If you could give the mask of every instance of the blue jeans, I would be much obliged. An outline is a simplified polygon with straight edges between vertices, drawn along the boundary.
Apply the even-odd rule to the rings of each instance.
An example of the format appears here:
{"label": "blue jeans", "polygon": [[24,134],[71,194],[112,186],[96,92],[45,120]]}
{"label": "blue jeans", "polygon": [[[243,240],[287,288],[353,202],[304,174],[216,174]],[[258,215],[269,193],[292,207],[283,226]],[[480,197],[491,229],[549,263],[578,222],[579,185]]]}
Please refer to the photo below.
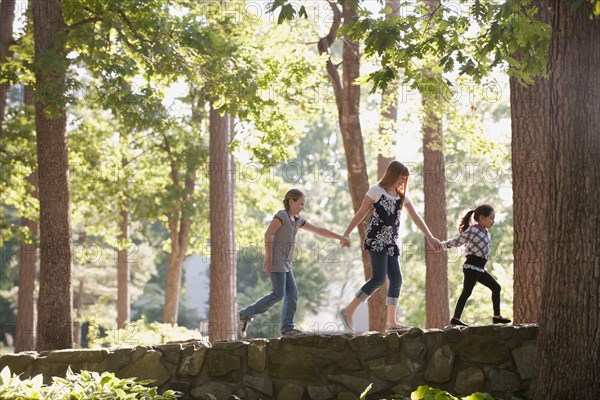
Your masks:
{"label": "blue jeans", "polygon": [[398,306],[399,295],[403,280],[398,258],[397,256],[390,256],[385,253],[378,253],[369,251],[372,269],[372,276],[355,295],[364,302],[379,288],[385,283],[386,273],[389,280],[389,286],[386,301],[386,305]]}
{"label": "blue jeans", "polygon": [[283,299],[283,304],[281,312],[281,318],[280,331],[284,332],[289,330],[294,329],[294,318],[298,301],[298,290],[292,270],[288,272],[271,272],[270,275],[272,287],[272,292],[264,296],[252,304],[241,310],[239,313],[246,317],[251,318],[256,315],[264,313],[277,303]]}

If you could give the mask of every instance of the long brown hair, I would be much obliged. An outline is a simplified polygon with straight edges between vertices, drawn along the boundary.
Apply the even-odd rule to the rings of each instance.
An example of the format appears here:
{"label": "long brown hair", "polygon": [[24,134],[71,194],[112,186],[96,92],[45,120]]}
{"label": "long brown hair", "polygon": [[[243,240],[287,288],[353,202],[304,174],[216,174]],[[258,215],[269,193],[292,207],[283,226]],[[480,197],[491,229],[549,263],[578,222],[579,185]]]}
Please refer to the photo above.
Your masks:
{"label": "long brown hair", "polygon": [[306,196],[305,195],[301,190],[297,189],[290,189],[285,195],[283,202],[285,210],[289,212],[289,204],[290,200],[292,200],[296,201],[301,198]]}
{"label": "long brown hair", "polygon": [[[409,169],[403,164],[396,160],[392,160],[388,165],[383,176],[378,183],[381,187],[387,188],[394,184],[400,176],[409,176]],[[407,181],[395,188],[395,192],[402,198],[404,198],[406,191]]]}
{"label": "long brown hair", "polygon": [[471,225],[471,218],[472,216],[474,221],[479,222],[479,218],[482,216],[489,217],[494,210],[492,206],[488,204],[482,204],[475,208],[468,211],[461,219],[458,227],[459,233],[462,233],[468,229]]}

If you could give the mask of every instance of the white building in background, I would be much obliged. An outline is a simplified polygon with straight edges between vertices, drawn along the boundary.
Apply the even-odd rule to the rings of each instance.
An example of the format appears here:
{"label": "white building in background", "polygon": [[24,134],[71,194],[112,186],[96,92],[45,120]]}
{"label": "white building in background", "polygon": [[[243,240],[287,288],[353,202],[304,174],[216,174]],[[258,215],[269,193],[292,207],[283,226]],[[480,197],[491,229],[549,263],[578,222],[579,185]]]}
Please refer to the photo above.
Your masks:
{"label": "white building in background", "polygon": [[210,257],[193,254],[185,259],[183,266],[185,279],[185,302],[189,307],[197,309],[202,322],[208,320],[208,314],[210,287]]}

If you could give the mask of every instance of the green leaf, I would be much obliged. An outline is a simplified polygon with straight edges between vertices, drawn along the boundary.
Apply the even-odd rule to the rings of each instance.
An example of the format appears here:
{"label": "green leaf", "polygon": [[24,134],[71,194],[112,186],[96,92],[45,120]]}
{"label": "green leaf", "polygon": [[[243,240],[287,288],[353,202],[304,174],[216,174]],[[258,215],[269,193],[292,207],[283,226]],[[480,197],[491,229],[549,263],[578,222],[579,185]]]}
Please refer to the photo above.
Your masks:
{"label": "green leaf", "polygon": [[306,9],[304,5],[303,5],[299,8],[298,12],[298,16],[301,17],[303,17],[307,19],[308,19],[308,15]]}
{"label": "green leaf", "polygon": [[11,374],[10,370],[8,366],[5,366],[0,373],[0,384],[2,384],[2,385],[9,381]]}
{"label": "green leaf", "polygon": [[278,24],[282,24],[285,21],[294,19],[295,14],[295,10],[291,4],[286,4],[281,7],[281,10],[278,17]]}
{"label": "green leaf", "polygon": [[371,389],[373,385],[373,383],[370,383],[361,394],[360,396],[360,400],[365,400],[368,393]]}

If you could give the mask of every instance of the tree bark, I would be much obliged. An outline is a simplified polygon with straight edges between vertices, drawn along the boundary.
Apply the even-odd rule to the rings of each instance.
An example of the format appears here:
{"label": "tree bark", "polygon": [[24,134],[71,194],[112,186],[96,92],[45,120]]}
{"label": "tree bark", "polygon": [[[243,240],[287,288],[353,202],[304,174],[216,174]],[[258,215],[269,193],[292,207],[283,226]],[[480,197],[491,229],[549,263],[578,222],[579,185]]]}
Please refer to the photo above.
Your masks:
{"label": "tree bark", "polygon": [[[447,237],[447,227],[445,181],[444,141],[443,130],[440,115],[440,105],[436,99],[436,94],[431,95],[425,91],[422,95],[423,117],[423,174],[424,196],[424,220],[431,232],[435,237],[443,239]],[[429,248],[425,240],[424,245],[426,269],[426,328],[444,328],[450,321],[447,252],[435,252]],[[439,0],[425,0],[431,14],[439,5]]]}
{"label": "tree bark", "polygon": [[233,133],[232,118],[229,114],[221,115],[219,111],[211,107],[210,114],[210,141],[209,148],[210,162],[209,166],[210,230],[210,246],[211,250],[210,267],[209,333],[209,341],[214,342],[220,340],[235,340],[237,335],[236,322],[236,247],[235,242],[234,199],[235,169],[234,160],[229,148]]}
{"label": "tree bark", "polygon": [[598,242],[600,227],[598,208],[600,201],[600,70],[600,20],[590,18],[593,6],[585,0],[575,9],[570,2],[551,0],[550,5],[553,11],[551,22],[552,31],[549,57],[550,117],[548,136],[547,170],[548,182],[547,230],[548,236],[545,246],[546,268],[542,295],[536,369],[531,391],[533,400],[550,399],[600,399],[600,291],[600,249]]}
{"label": "tree bark", "polygon": [[[442,151],[443,135],[440,118],[436,115],[436,101],[423,96],[424,116],[423,139],[423,154],[424,162],[423,166],[424,200],[425,204],[424,215],[424,220],[431,232],[435,237],[443,239],[447,237],[447,222],[446,211],[444,155]],[[442,328],[448,324],[450,319],[449,310],[449,300],[447,252],[436,252],[428,248],[427,242],[423,242],[426,266],[426,328]]]}
{"label": "tree bark", "polygon": [[[35,329],[36,321],[35,292],[37,257],[38,222],[25,218],[21,218],[21,226],[28,230],[30,243],[21,243],[20,248],[20,257],[18,287],[17,314],[17,330],[15,340],[15,352],[28,351],[35,350]],[[37,181],[37,173],[33,172],[27,179],[28,183],[33,186],[33,197],[38,198]]]}
{"label": "tree bark", "polygon": [[[185,196],[180,207],[168,215],[169,220],[168,227],[170,233],[171,245],[171,250],[168,260],[168,264],[167,281],[165,291],[165,302],[163,314],[163,321],[173,325],[177,324],[183,264],[189,243],[189,238],[191,222],[188,212],[196,181],[196,175],[195,171],[188,170],[185,175],[184,188]],[[179,173],[176,166],[172,165],[171,175],[175,186],[179,186]]]}
{"label": "tree bark", "polygon": [[117,323],[118,329],[124,328],[130,319],[130,294],[129,289],[131,268],[129,263],[128,254],[129,228],[129,212],[125,203],[120,213],[119,229],[120,231],[118,238],[117,265]]}
{"label": "tree bark", "polygon": [[182,269],[188,245],[190,221],[183,218],[181,209],[172,212],[168,226],[170,234],[171,244],[171,250],[168,260],[168,264],[167,281],[165,291],[165,303],[163,313],[163,321],[168,324],[177,325],[179,302],[181,289]]}
{"label": "tree bark", "polygon": [[70,191],[66,126],[66,115],[64,103],[66,60],[64,46],[65,27],[60,0],[48,0],[46,1],[34,1],[32,5],[35,49],[36,105],[36,123],[40,208],[40,245],[41,249],[40,272],[40,288],[38,302],[38,318],[36,351],[72,348],[72,304],[71,271],[72,249]]}
{"label": "tree bark", "polygon": [[[0,4],[0,15],[2,23],[0,25],[0,65],[2,65],[12,58],[12,52],[8,49],[13,41],[13,30],[15,15],[15,0],[2,0]],[[0,139],[3,135],[3,127],[2,129],[5,113],[7,100],[8,84],[3,81],[0,85]]]}
{"label": "tree bark", "polygon": [[[548,198],[546,194],[548,183],[548,177],[545,172],[548,150],[548,134],[550,127],[550,85],[547,79],[537,77],[532,85],[524,86],[520,84],[512,76],[510,80],[511,102],[511,125],[512,131],[511,152],[513,191],[514,237],[513,288],[513,323],[538,323],[542,297],[542,285],[546,259],[540,255],[545,254],[547,224],[545,219],[548,206]],[[548,0],[536,0],[531,4],[538,8],[538,19],[550,24],[550,13]]]}

